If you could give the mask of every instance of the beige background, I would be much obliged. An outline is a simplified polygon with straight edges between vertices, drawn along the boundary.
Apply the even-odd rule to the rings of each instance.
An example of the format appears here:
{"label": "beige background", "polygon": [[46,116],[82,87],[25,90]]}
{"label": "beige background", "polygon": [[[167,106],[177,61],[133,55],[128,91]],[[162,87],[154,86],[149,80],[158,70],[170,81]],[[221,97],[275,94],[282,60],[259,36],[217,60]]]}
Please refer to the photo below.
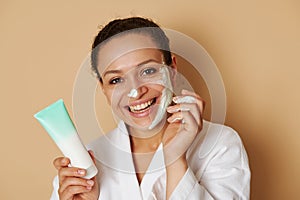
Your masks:
{"label": "beige background", "polygon": [[[200,1],[143,1],[139,0],[135,1],[69,1],[44,1],[32,0],[22,1],[2,1],[0,3],[0,32],[1,128],[1,168],[0,199],[49,199],[52,188],[51,182],[56,173],[52,165],[52,159],[61,154],[42,128],[33,118],[34,113],[59,98],[63,98],[70,109],[72,101],[72,89],[78,68],[88,53],[98,25],[104,24],[113,18],[134,15],[148,16],[163,26],[180,31],[194,38],[207,50],[219,68],[224,80],[228,99],[228,108],[226,124],[238,130],[248,152],[252,172],[251,199],[299,199],[300,173],[300,141],[299,129],[300,109],[299,79],[300,69],[300,4],[297,0],[275,1],[241,1],[237,0],[221,1],[212,0]],[[104,106],[104,112],[110,112]],[[111,128],[111,122],[106,128]]]}

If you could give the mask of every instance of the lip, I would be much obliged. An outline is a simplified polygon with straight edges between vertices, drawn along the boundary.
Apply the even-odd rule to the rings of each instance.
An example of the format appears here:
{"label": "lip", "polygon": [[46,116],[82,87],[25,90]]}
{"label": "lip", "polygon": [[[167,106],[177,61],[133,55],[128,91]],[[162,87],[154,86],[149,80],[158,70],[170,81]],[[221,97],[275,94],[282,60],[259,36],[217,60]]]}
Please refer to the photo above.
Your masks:
{"label": "lip", "polygon": [[157,97],[153,97],[151,98],[143,99],[130,102],[128,106],[125,107],[133,106],[136,106],[147,102],[153,99],[157,99]]}
{"label": "lip", "polygon": [[[157,101],[158,97],[154,97],[145,99],[139,100],[137,100],[132,102],[127,106],[125,106],[125,108],[129,113],[132,117],[139,118],[149,116],[151,112],[153,109],[153,108],[157,103]],[[152,100],[155,102],[152,105],[145,109],[139,112],[131,112],[129,106],[135,106],[140,105],[146,103]]]}

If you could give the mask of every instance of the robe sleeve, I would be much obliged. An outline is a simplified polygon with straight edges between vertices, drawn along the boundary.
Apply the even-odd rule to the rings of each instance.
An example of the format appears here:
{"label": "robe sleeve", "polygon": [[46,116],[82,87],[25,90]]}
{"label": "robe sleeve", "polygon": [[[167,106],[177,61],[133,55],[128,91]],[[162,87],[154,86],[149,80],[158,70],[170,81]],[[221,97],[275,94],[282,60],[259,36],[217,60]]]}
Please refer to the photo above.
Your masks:
{"label": "robe sleeve", "polygon": [[58,180],[58,176],[55,176],[54,180],[53,181],[53,189],[52,196],[51,194],[50,200],[59,200],[58,190],[59,186]]}
{"label": "robe sleeve", "polygon": [[[192,200],[231,199],[229,200],[235,199],[248,200],[250,191],[250,172],[247,155],[243,145],[237,133],[232,128],[226,128],[223,132],[207,155],[203,158],[201,162],[207,163],[204,170],[193,170],[189,167],[170,197],[171,200],[187,199]],[[158,199],[164,200],[166,197],[161,195],[162,187],[167,185],[162,183],[162,179],[158,179],[157,183],[154,185],[152,194]],[[199,156],[194,156],[192,164],[200,160]]]}

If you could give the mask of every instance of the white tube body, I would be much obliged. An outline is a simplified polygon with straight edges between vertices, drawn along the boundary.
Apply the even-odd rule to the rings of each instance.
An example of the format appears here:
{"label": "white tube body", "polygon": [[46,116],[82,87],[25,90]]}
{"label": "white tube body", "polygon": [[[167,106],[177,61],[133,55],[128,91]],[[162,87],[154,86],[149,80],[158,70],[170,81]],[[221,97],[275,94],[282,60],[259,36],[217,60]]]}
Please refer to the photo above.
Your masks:
{"label": "white tube body", "polygon": [[71,162],[71,166],[86,169],[87,171],[86,175],[83,178],[89,179],[95,176],[98,171],[94,163],[82,142],[78,134],[72,121],[71,120],[69,115],[62,100],[60,100],[34,115],[35,117],[41,124],[46,130],[56,144],[64,155],[64,156],[69,158]]}

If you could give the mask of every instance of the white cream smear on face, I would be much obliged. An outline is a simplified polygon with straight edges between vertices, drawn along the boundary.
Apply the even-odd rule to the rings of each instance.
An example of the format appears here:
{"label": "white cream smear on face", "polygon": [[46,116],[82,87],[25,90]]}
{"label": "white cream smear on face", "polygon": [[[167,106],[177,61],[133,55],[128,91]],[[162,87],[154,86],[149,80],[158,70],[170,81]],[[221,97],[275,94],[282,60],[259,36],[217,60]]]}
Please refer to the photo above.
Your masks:
{"label": "white cream smear on face", "polygon": [[138,91],[135,89],[131,89],[131,90],[127,95],[127,96],[132,98],[136,98],[138,94]]}
{"label": "white cream smear on face", "polygon": [[173,91],[169,73],[168,67],[165,66],[160,69],[160,73],[162,74],[162,79],[160,84],[161,84],[165,87],[162,92],[161,99],[157,113],[154,119],[151,124],[148,128],[150,130],[154,128],[163,118],[166,113],[167,108],[172,101]]}

